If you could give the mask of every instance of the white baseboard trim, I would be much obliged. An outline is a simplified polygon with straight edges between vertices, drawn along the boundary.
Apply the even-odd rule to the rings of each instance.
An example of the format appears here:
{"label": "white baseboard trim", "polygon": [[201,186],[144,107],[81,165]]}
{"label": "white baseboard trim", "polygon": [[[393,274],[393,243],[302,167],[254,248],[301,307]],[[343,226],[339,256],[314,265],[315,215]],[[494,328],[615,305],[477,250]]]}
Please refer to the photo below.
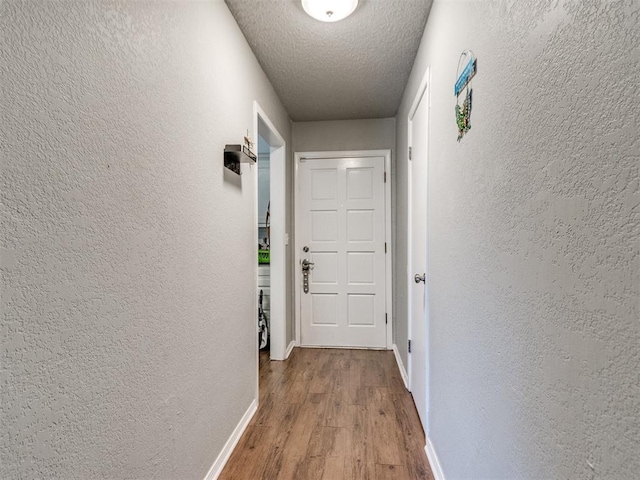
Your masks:
{"label": "white baseboard trim", "polygon": [[258,403],[255,398],[249,407],[227,441],[225,445],[215,461],[205,477],[204,480],[216,480],[222,472],[233,451],[241,437],[258,408]]}
{"label": "white baseboard trim", "polygon": [[288,358],[296,345],[296,343],[295,341],[291,341],[288,346],[285,355],[285,360]]}
{"label": "white baseboard trim", "polygon": [[446,480],[441,466],[430,438],[427,437],[426,440],[425,451],[435,480]]}
{"label": "white baseboard trim", "polygon": [[400,356],[399,351],[396,344],[393,344],[393,350],[399,370],[405,386],[409,390],[408,376],[404,365]]}

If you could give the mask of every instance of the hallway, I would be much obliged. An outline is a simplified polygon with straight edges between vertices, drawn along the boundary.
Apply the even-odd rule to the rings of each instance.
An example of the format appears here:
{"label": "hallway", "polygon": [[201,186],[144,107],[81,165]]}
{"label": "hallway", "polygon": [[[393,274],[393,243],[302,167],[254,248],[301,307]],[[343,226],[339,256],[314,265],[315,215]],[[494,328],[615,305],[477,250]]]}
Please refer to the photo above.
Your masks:
{"label": "hallway", "polygon": [[433,479],[424,451],[425,438],[412,400],[402,381],[392,351],[381,351],[296,348],[286,362],[271,362],[265,352],[260,355],[260,401],[258,410],[244,433],[221,475],[220,480],[261,479],[400,479]]}
{"label": "hallway", "polygon": [[[0,152],[0,479],[210,480],[384,478],[455,480],[638,479],[640,470],[640,17],[640,1],[363,0],[344,22],[321,22],[306,14],[301,0],[63,0],[0,0]],[[313,309],[329,323],[346,314],[357,329],[385,326],[385,351],[300,349],[311,342],[302,327]],[[258,267],[269,244],[269,325],[272,361],[260,362],[258,348]],[[361,158],[385,152],[385,171],[322,172],[308,183],[304,167],[323,158]],[[257,209],[260,166],[245,151],[269,130],[269,234]],[[314,199],[305,218],[317,242],[306,244],[300,192]],[[384,220],[368,205],[382,178],[384,186]],[[306,298],[302,259],[315,264]],[[353,206],[336,200],[353,187]],[[387,278],[383,303],[373,288]],[[345,279],[352,292],[329,290]],[[478,73],[461,91],[465,71]],[[345,259],[343,244],[361,248]],[[414,401],[403,384],[410,377]],[[314,299],[314,284],[326,289]]]}

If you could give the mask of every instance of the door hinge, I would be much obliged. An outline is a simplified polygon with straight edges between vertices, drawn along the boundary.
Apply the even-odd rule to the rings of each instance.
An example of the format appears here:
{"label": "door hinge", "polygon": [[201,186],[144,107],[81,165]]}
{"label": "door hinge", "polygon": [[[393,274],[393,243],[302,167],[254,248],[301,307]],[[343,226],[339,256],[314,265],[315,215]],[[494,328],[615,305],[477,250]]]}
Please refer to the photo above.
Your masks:
{"label": "door hinge", "polygon": [[411,340],[408,340],[408,353],[411,353]]}
{"label": "door hinge", "polygon": [[385,324],[388,324],[388,315],[389,314],[385,313]]}
{"label": "door hinge", "polygon": [[409,150],[409,160],[412,160],[412,148],[410,145]]}
{"label": "door hinge", "polygon": [[387,174],[385,170],[384,175],[384,183],[388,182],[387,181]]}
{"label": "door hinge", "polygon": [[387,253],[387,242],[385,242],[385,253]]}

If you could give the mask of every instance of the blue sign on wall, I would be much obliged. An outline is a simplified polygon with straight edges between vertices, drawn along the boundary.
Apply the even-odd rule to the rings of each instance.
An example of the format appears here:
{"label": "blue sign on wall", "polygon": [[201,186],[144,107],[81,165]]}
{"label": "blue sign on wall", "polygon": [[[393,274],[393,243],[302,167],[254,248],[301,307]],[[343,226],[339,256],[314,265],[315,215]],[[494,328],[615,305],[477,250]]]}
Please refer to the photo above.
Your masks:
{"label": "blue sign on wall", "polygon": [[455,84],[454,89],[454,95],[457,97],[477,72],[477,59],[472,56],[466,66],[462,72],[459,76]]}

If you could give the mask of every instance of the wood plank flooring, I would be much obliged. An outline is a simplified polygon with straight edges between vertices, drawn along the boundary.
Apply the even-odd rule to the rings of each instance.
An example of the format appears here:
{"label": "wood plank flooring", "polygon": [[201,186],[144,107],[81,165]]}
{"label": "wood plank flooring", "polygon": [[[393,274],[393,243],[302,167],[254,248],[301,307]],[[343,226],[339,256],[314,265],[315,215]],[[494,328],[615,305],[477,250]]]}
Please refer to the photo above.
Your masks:
{"label": "wood plank flooring", "polygon": [[392,351],[381,351],[296,348],[286,362],[270,362],[267,353],[260,353],[259,392],[259,407],[220,476],[220,480],[242,480],[246,479],[285,480],[425,479],[434,480],[424,451],[425,439],[411,396],[404,387]]}

